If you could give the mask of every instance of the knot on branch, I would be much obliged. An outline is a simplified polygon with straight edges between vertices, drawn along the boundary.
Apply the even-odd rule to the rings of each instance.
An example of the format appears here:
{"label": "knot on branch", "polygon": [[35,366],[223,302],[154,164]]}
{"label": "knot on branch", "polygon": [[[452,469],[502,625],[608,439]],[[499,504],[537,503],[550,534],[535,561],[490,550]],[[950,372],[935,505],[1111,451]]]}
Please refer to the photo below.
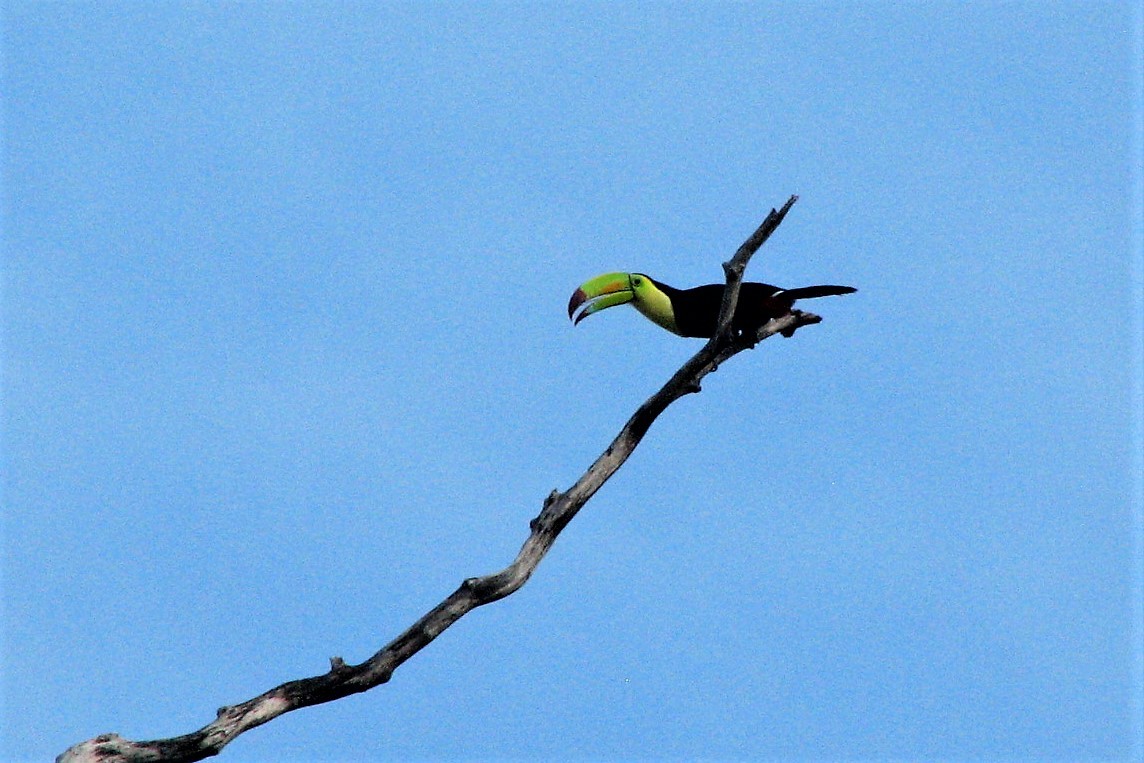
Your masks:
{"label": "knot on branch", "polygon": [[[726,279],[737,279],[741,280],[745,271],[746,261],[732,259],[721,264]],[[776,214],[772,208],[771,214]]]}
{"label": "knot on branch", "polygon": [[567,495],[557,489],[553,489],[543,501],[542,509],[539,515],[530,521],[529,526],[531,532],[535,534],[540,532],[551,525],[551,515],[558,510],[553,507]]}

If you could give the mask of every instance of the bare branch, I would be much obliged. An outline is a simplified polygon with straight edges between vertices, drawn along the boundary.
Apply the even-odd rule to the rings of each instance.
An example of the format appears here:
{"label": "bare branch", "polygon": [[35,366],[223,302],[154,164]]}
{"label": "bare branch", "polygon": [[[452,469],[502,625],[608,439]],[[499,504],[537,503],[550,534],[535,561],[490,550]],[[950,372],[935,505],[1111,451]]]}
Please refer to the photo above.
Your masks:
{"label": "bare branch", "polygon": [[546,499],[539,515],[530,524],[531,532],[514,561],[500,572],[463,581],[458,589],[372,657],[356,666],[345,663],[339,656],[330,659],[330,670],[323,675],[287,682],[241,704],[220,708],[214,721],[194,733],[168,739],[134,742],[114,734],[103,735],[75,745],[57,757],[57,763],[113,763],[190,762],[217,755],[225,745],[244,732],[293,710],[339,699],[384,684],[400,666],[468,612],[512,594],[528,580],[558,536],[595,492],[624,464],[658,416],[676,399],[701,390],[701,380],[729,358],[778,333],[790,336],[798,328],[820,322],[819,316],[795,310],[766,324],[751,336],[730,337],[729,330],[746,264],[783,220],[798,197],[792,195],[780,212],[774,210],[723,267],[727,278],[717,333],[671,377],[663,387],[640,406],[601,455],[567,492],[553,491]]}
{"label": "bare branch", "polygon": [[740,247],[731,259],[723,264],[726,281],[717,327],[712,340],[723,338],[727,335],[734,315],[741,283],[747,265],[750,259],[777,228],[798,198],[793,194],[779,211],[772,209],[761,225]]}

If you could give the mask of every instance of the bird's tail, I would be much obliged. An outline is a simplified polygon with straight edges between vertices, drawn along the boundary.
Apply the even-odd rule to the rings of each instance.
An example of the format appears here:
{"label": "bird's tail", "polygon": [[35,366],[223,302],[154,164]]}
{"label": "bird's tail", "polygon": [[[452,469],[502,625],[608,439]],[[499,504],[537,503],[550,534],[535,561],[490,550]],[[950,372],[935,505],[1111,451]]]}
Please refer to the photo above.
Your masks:
{"label": "bird's tail", "polygon": [[777,297],[784,297],[788,299],[792,302],[801,299],[808,299],[829,296],[849,294],[857,291],[857,289],[852,287],[836,285],[818,285],[785,290],[775,295]]}

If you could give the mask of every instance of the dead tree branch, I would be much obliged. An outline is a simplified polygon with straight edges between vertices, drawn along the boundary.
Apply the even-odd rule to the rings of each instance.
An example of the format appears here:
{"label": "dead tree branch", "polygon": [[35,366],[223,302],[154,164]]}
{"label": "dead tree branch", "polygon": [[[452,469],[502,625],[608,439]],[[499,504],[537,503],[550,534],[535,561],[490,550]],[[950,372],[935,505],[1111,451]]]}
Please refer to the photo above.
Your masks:
{"label": "dead tree branch", "polygon": [[634,413],[603,453],[567,492],[553,491],[545,500],[540,514],[530,523],[531,532],[513,563],[497,573],[465,580],[457,590],[382,649],[361,664],[349,665],[339,657],[331,658],[329,671],[318,676],[287,682],[245,702],[219,709],[215,720],[194,733],[166,739],[136,742],[109,733],[75,745],[57,757],[57,763],[113,763],[190,762],[217,755],[225,745],[246,731],[293,710],[335,700],[385,684],[396,669],[468,612],[510,595],[525,584],[561,532],[599,488],[624,464],[658,416],[674,401],[690,393],[699,392],[702,379],[731,357],[778,332],[788,336],[800,327],[820,322],[819,316],[795,310],[766,324],[753,336],[732,337],[729,330],[746,264],[781,222],[798,197],[792,195],[780,211],[773,210],[730,260],[723,264],[726,280],[718,332]]}

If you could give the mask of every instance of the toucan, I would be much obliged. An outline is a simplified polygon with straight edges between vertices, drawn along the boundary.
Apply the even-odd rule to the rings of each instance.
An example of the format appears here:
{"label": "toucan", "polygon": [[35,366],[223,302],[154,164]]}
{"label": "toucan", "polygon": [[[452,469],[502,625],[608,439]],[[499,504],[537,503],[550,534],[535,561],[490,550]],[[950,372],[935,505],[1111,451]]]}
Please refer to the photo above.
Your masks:
{"label": "toucan", "polygon": [[[687,289],[674,288],[640,273],[613,272],[598,276],[584,283],[573,293],[568,306],[569,317],[576,325],[587,316],[613,306],[630,303],[647,318],[665,329],[683,337],[710,338],[716,330],[725,284],[709,284]],[[822,285],[788,289],[757,282],[742,282],[731,330],[735,336],[756,331],[768,321],[788,314],[796,300],[854,293],[856,289],[848,286]]]}

